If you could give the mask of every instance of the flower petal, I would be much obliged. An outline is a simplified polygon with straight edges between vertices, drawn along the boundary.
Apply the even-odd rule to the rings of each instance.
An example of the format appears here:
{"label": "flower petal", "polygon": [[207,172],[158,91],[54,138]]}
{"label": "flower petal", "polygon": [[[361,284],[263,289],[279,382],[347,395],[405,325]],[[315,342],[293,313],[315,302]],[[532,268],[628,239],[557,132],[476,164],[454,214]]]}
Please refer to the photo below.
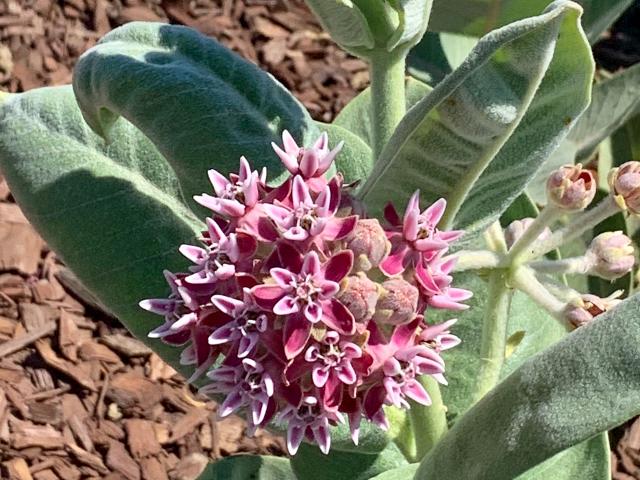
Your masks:
{"label": "flower petal", "polygon": [[285,295],[275,304],[273,308],[273,312],[277,315],[290,315],[299,312],[300,307],[295,298],[289,295]]}
{"label": "flower petal", "polygon": [[329,327],[345,335],[353,335],[355,332],[355,326],[356,326],[354,318],[350,311],[340,302],[334,298],[325,302],[324,301],[322,306],[323,316],[322,321]]}
{"label": "flower petal", "polygon": [[286,358],[289,359],[293,358],[299,354],[304,348],[310,336],[312,324],[307,319],[301,315],[292,315],[286,319],[286,321],[283,332],[284,348]]}
{"label": "flower petal", "polygon": [[352,250],[343,250],[332,256],[323,266],[324,276],[326,280],[338,283],[345,277],[346,277],[353,267],[354,258]]}

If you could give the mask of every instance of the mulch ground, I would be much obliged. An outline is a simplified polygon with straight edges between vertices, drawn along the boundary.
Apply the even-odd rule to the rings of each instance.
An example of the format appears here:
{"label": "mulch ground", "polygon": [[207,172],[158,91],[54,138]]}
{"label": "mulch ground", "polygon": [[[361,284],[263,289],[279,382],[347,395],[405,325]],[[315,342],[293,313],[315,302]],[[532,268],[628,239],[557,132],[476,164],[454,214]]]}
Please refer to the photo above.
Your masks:
{"label": "mulch ground", "polygon": [[[77,480],[81,479],[136,480],[194,480],[208,461],[242,452],[285,455],[282,440],[263,433],[252,439],[245,435],[245,423],[237,417],[217,420],[215,403],[197,395],[176,372],[132,336],[114,319],[105,314],[31,227],[14,202],[7,186],[0,176],[0,478],[14,480]],[[301,100],[315,119],[327,122],[369,82],[365,64],[337,48],[299,0],[0,0],[0,89],[17,92],[48,85],[69,83],[75,59],[109,30],[132,20],[163,21],[190,26],[216,39],[273,74]],[[640,479],[640,420],[614,432],[613,470],[615,480]],[[605,59],[618,55],[618,65],[634,61],[634,48],[615,49],[616,31],[598,51]]]}

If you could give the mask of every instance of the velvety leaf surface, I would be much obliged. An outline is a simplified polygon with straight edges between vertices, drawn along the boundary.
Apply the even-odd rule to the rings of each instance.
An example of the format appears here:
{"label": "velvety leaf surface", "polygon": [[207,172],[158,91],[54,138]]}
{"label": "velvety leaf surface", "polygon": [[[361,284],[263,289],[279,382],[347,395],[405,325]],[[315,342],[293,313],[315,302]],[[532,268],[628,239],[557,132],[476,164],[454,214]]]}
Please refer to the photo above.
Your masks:
{"label": "velvety leaf surface", "polygon": [[[371,107],[371,93],[370,88],[367,88],[348,103],[342,110],[334,120],[333,124],[345,128],[359,137],[368,145],[373,145],[373,129],[371,123],[370,109]],[[426,84],[418,80],[408,77],[405,85],[406,107],[408,109],[424,98],[432,89]]]}
{"label": "velvety leaf surface", "polygon": [[415,463],[393,469],[382,473],[372,478],[372,480],[407,480],[412,479],[420,464]]}
{"label": "velvety leaf surface", "polygon": [[333,40],[347,50],[351,48],[358,50],[363,49],[371,49],[374,45],[374,40],[370,29],[366,19],[360,9],[350,0],[340,0],[329,2],[322,0],[306,0],[306,2],[319,20],[324,29],[329,32]]}
{"label": "velvety leaf surface", "polygon": [[177,368],[179,350],[148,339],[146,334],[162,322],[161,318],[142,311],[137,305],[141,299],[168,294],[168,288],[162,274],[163,269],[184,269],[187,262],[176,250],[181,243],[191,242],[202,225],[183,202],[175,174],[148,139],[127,121],[122,120],[113,125],[108,144],[91,130],[83,120],[70,86],[34,90],[27,93],[10,96],[0,104],[0,168],[25,214],[46,240],[83,282],[135,335],[161,354],[164,359]]}
{"label": "velvety leaf surface", "polygon": [[409,53],[407,60],[408,70],[411,75],[431,85],[437,84],[460,65],[478,42],[478,38],[459,34],[444,32],[440,33],[432,32],[427,32],[422,39]]}
{"label": "velvety leaf surface", "polygon": [[437,478],[443,480],[464,478],[502,480],[512,479],[546,459],[567,448],[611,428],[640,413],[640,296],[634,296],[585,327],[579,329],[538,355],[526,361],[496,388],[467,412],[422,462],[416,478],[421,479]]}
{"label": "velvety leaf surface", "polygon": [[386,146],[369,179],[359,193],[373,211],[379,211],[390,198],[403,205],[415,189],[421,189],[426,204],[444,196],[450,203],[442,225],[466,228],[470,233],[468,239],[498,217],[524,188],[542,162],[566,135],[574,120],[588,105],[593,65],[590,49],[579,26],[580,7],[571,1],[554,2],[543,15],[518,22],[491,33],[481,40],[463,64],[409,111]]}
{"label": "velvety leaf surface", "polygon": [[352,452],[345,452],[332,449],[328,455],[323,455],[316,446],[303,443],[298,452],[291,460],[293,470],[299,479],[310,480],[367,480],[388,470],[407,465],[407,461],[398,448],[394,443],[389,443],[384,450],[376,454],[368,454]]}
{"label": "velvety leaf surface", "polygon": [[287,128],[299,143],[310,144],[319,133],[315,125],[299,102],[275,79],[213,40],[185,27],[156,23],[132,22],[111,32],[80,58],[74,72],[74,89],[84,117],[95,131],[108,137],[117,116],[123,116],[145,133],[172,165],[187,197],[212,190],[205,172],[213,167],[223,172],[237,171],[240,156],[245,155],[253,166],[268,166],[271,180],[277,180],[283,168],[270,146],[271,141],[281,142],[280,132]]}
{"label": "velvety leaf surface", "polygon": [[296,480],[289,461],[287,458],[268,456],[240,455],[225,458],[214,463],[208,466],[204,472],[198,478],[198,480]]}
{"label": "velvety leaf surface", "polygon": [[[517,20],[537,14],[548,5],[549,0],[502,0],[498,2],[491,0],[435,0],[430,22],[430,29],[437,31],[447,31],[479,36],[483,35],[489,31]],[[585,10],[583,24],[589,39],[592,43],[632,4],[633,0],[578,0]]]}

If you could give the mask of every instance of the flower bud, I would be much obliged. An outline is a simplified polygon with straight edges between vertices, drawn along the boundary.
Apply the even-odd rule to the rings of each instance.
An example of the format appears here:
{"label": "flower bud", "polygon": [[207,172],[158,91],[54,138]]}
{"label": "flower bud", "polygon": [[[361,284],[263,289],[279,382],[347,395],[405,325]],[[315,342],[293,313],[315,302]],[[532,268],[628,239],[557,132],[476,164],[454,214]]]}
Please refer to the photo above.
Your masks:
{"label": "flower bud", "polygon": [[616,201],[621,208],[628,209],[632,214],[640,215],[640,162],[634,161],[623,163],[619,168],[614,168],[609,172],[608,181],[611,191]]}
{"label": "flower bud", "polygon": [[354,270],[359,271],[367,271],[378,266],[388,254],[390,250],[390,244],[384,231],[377,219],[362,219],[358,221],[354,230],[347,238],[346,243],[346,247],[354,252]]}
{"label": "flower bud", "polygon": [[631,239],[620,231],[614,232],[605,232],[595,237],[591,243],[586,255],[593,264],[589,272],[608,280],[614,280],[626,274],[633,268],[635,261],[634,250]]}
{"label": "flower bud", "polygon": [[357,275],[346,277],[342,282],[340,291],[337,297],[340,302],[346,306],[353,315],[356,322],[366,322],[373,316],[379,296],[379,286],[364,275],[360,273]]}
{"label": "flower bud", "polygon": [[397,325],[407,323],[414,319],[416,314],[419,292],[417,288],[401,278],[394,278],[385,281],[382,285],[382,293],[376,307],[374,318],[377,322],[388,324]]}
{"label": "flower bud", "polygon": [[618,290],[608,297],[603,298],[590,294],[584,294],[570,303],[565,310],[565,317],[574,328],[583,326],[592,321],[593,318],[603,313],[612,309],[622,301],[617,298],[623,294],[623,290]]}
{"label": "flower bud", "polygon": [[[524,219],[512,221],[504,231],[506,243],[508,248],[511,248],[516,241],[520,238],[533,222],[534,218],[522,218]],[[546,226],[542,233],[538,236],[537,241],[541,241],[547,239],[551,234],[551,230]]]}
{"label": "flower bud", "polygon": [[582,210],[588,206],[594,198],[597,186],[593,175],[589,170],[583,169],[581,164],[574,165],[566,165],[553,172],[549,177],[547,183],[547,197],[549,201],[561,209],[575,211]]}

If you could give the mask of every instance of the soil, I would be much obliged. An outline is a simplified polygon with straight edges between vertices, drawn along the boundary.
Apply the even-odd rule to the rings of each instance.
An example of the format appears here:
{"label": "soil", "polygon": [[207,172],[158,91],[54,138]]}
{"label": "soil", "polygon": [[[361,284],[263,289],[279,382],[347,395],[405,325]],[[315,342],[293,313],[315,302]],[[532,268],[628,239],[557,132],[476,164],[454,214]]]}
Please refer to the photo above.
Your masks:
{"label": "soil", "polygon": [[[32,228],[15,203],[5,182],[0,176],[0,478],[14,480],[76,480],[80,479],[135,480],[190,480],[196,478],[208,461],[242,452],[285,455],[282,440],[263,432],[251,439],[245,435],[245,423],[236,417],[217,420],[215,403],[197,395],[180,376],[102,310]],[[162,21],[190,26],[218,40],[274,75],[300,99],[315,119],[330,122],[343,106],[369,83],[365,63],[342,52],[321,28],[300,0],[0,0],[0,90],[17,92],[48,85],[69,83],[76,58],[112,28],[133,20]],[[612,432],[614,479],[621,480],[640,479],[640,419]],[[627,32],[628,18],[596,48],[599,63],[612,70],[639,61],[637,38]]]}

